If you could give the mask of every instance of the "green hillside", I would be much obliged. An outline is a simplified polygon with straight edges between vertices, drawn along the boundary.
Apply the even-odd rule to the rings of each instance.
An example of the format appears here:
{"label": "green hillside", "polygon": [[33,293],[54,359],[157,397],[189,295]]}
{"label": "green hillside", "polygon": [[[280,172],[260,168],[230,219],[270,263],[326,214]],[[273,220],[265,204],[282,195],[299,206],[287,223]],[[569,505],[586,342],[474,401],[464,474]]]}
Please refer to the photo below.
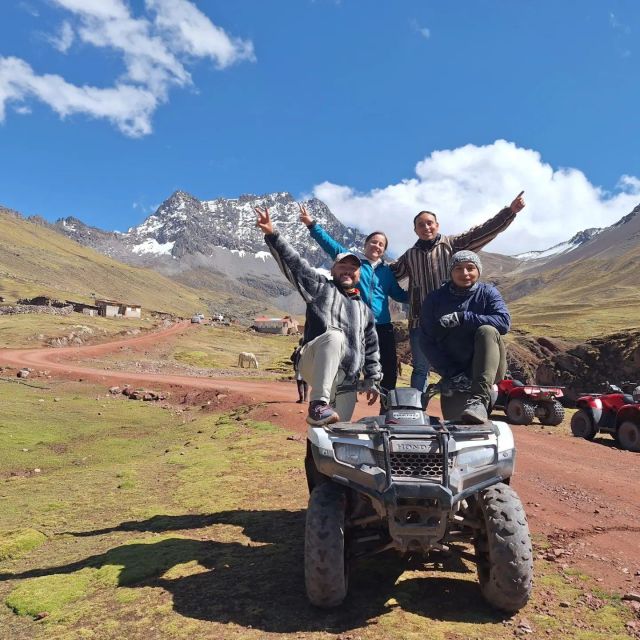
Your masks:
{"label": "green hillside", "polygon": [[[553,270],[539,272],[534,276],[538,287],[534,292],[509,303],[515,326],[533,334],[567,338],[586,339],[640,326],[640,297],[638,287],[638,266],[640,262],[640,247],[636,246],[621,255],[606,259],[600,257],[583,259]],[[526,287],[526,277],[499,284],[508,301],[519,287]]]}
{"label": "green hillside", "polygon": [[41,225],[24,219],[4,209],[0,209],[0,227],[2,231],[2,240],[0,244],[0,294],[10,303],[19,298],[47,295],[59,299],[70,299],[89,303],[93,301],[93,296],[118,300],[142,305],[143,310],[155,310],[186,316],[198,311],[206,312],[209,303],[216,304],[214,294],[195,290],[180,284],[151,270],[133,267],[118,262],[81,245]]}

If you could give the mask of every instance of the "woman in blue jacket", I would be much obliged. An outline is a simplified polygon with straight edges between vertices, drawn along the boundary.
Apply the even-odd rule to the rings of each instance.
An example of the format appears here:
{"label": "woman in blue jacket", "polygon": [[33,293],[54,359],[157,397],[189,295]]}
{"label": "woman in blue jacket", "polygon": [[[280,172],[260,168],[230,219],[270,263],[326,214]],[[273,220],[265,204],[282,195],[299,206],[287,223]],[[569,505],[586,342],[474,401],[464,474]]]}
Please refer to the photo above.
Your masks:
{"label": "woman in blue jacket", "polygon": [[443,378],[441,384],[444,394],[449,390],[470,391],[471,395],[461,415],[464,422],[481,423],[487,421],[491,387],[505,376],[506,368],[505,347],[501,336],[506,334],[510,327],[510,315],[505,303],[497,289],[491,285],[479,281],[482,265],[478,255],[470,251],[459,251],[452,256],[449,280],[426,297],[422,307],[420,318],[424,350],[433,367]]}
{"label": "woman in blue jacket", "polygon": [[[381,386],[386,390],[394,390],[397,380],[397,363],[396,343],[389,309],[388,298],[390,297],[399,302],[404,303],[408,302],[408,293],[399,286],[395,277],[383,257],[388,244],[387,236],[382,231],[374,231],[365,238],[364,253],[358,255],[361,261],[359,289],[361,298],[371,309],[374,317],[379,346],[382,375]],[[300,204],[300,221],[308,227],[311,236],[325,252],[333,259],[340,253],[352,251],[351,249],[339,243],[326,232],[308,213],[304,206]]]}

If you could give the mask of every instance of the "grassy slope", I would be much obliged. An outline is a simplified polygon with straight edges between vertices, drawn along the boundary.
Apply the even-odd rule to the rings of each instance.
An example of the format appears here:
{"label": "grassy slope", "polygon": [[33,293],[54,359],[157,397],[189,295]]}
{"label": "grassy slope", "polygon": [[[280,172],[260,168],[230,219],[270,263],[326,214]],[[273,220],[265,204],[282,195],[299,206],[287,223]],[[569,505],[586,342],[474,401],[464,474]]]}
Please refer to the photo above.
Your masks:
{"label": "grassy slope", "polygon": [[[388,555],[357,564],[347,605],[331,612],[320,611],[307,605],[303,590],[302,547],[306,490],[302,466],[304,442],[287,439],[287,433],[269,424],[252,422],[242,410],[220,416],[198,408],[186,413],[102,395],[105,390],[68,384],[42,390],[0,381],[0,403],[5,409],[0,425],[0,470],[3,519],[0,546],[10,550],[0,568],[0,637],[23,639],[142,638],[292,638],[325,639],[339,637],[424,639],[513,638],[515,628],[481,602],[473,566],[446,561],[438,571]],[[526,618],[537,633],[556,638],[622,638],[629,613],[616,599],[602,594],[606,607],[591,612],[582,598],[582,586],[591,590],[589,578],[564,575],[557,564],[537,560],[534,599],[515,619]],[[582,621],[580,631],[573,624],[577,616]],[[569,437],[564,429],[553,437]],[[40,621],[32,619],[42,613],[49,614]]]}
{"label": "grassy slope", "polygon": [[[534,293],[510,303],[509,307],[514,318],[514,326],[534,334],[568,338],[582,339],[639,326],[640,302],[638,295],[638,275],[637,266],[640,262],[640,246],[612,259],[599,259],[593,258],[574,263],[562,269],[539,274],[546,284]],[[506,283],[501,288],[508,300],[510,284]]]}
{"label": "grassy slope", "polygon": [[186,316],[196,311],[206,311],[202,293],[179,284],[150,270],[128,266],[102,255],[42,226],[0,211],[0,226],[3,235],[0,245],[0,294],[9,300],[43,294],[58,298],[92,302],[92,295],[141,304],[144,310],[159,310]]}
{"label": "grassy slope", "polygon": [[129,331],[154,329],[158,322],[146,318],[136,319],[91,317],[76,313],[72,313],[68,316],[59,316],[39,314],[0,315],[0,348],[35,348],[49,344],[49,339],[67,337],[73,333],[82,332],[88,342],[101,342],[126,336]]}

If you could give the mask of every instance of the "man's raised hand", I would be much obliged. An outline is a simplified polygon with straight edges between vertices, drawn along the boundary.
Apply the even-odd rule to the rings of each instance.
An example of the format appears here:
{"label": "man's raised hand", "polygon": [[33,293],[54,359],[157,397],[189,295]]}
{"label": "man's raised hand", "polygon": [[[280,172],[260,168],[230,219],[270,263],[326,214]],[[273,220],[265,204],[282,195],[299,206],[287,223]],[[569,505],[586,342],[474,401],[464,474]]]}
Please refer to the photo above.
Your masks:
{"label": "man's raised hand", "polygon": [[307,211],[305,206],[303,204],[299,204],[300,213],[299,216],[300,221],[306,226],[310,226],[313,222],[313,219]]}
{"label": "man's raised hand", "polygon": [[273,225],[271,221],[269,212],[266,206],[263,210],[259,207],[255,207],[254,209],[257,215],[257,225],[265,235],[272,234],[273,232]]}
{"label": "man's raised hand", "polygon": [[525,206],[525,201],[523,197],[524,191],[521,191],[512,202],[510,206],[511,211],[515,214],[519,213]]}

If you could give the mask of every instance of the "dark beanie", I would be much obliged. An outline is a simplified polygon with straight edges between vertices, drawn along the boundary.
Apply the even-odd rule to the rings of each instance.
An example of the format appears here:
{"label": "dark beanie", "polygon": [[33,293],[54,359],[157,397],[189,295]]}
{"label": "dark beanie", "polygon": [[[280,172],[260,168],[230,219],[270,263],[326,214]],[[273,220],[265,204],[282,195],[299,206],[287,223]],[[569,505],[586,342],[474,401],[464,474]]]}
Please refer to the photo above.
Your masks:
{"label": "dark beanie", "polygon": [[466,262],[470,262],[474,264],[477,268],[480,275],[482,272],[482,264],[480,259],[478,255],[474,252],[467,250],[457,251],[452,257],[449,269],[449,278],[451,278],[451,274],[455,266],[461,263]]}

